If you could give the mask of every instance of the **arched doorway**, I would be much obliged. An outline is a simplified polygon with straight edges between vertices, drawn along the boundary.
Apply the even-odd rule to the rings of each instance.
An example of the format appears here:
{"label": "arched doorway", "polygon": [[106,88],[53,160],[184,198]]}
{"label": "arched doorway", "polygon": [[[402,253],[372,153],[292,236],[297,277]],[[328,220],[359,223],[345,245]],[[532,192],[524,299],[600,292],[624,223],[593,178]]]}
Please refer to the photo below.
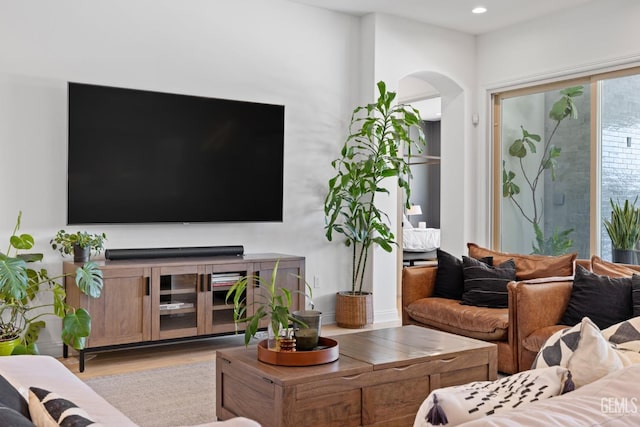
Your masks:
{"label": "arched doorway", "polygon": [[[470,176],[461,170],[469,170],[466,160],[464,141],[469,137],[465,120],[465,111],[470,111],[470,100],[465,98],[464,89],[450,77],[434,71],[419,71],[407,75],[399,81],[398,97],[401,101],[422,96],[428,98],[440,98],[440,206],[440,247],[453,254],[461,255],[464,251],[465,241],[465,230],[470,229],[464,217],[465,199],[464,189],[469,187],[465,181]],[[401,311],[401,276],[403,265],[402,251],[398,250],[398,306]],[[402,195],[398,196],[398,235],[402,236]],[[414,93],[406,92],[413,89]]]}

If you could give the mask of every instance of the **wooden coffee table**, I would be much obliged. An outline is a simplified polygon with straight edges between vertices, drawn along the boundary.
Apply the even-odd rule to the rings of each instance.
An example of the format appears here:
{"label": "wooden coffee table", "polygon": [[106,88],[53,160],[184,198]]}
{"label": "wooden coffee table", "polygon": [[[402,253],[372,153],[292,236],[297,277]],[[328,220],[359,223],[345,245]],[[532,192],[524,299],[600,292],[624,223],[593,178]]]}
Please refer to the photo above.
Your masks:
{"label": "wooden coffee table", "polygon": [[256,346],[218,351],[216,355],[216,415],[221,421],[238,415],[256,420],[264,426],[367,426],[376,425],[411,426],[419,407],[430,391],[437,388],[483,380],[497,379],[497,348],[494,344],[412,325],[402,327],[367,331],[331,337],[339,342],[340,357],[337,361],[322,365],[306,367],[287,367],[270,365],[257,361]]}

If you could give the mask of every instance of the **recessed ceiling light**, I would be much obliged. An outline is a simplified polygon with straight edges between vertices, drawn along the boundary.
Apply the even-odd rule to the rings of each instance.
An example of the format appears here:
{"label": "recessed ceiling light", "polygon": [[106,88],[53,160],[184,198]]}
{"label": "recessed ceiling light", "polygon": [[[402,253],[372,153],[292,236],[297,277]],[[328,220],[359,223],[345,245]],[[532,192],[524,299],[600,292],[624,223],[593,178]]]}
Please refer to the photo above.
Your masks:
{"label": "recessed ceiling light", "polygon": [[472,13],[477,14],[481,14],[486,12],[488,10],[484,7],[480,6],[475,8],[472,10]]}

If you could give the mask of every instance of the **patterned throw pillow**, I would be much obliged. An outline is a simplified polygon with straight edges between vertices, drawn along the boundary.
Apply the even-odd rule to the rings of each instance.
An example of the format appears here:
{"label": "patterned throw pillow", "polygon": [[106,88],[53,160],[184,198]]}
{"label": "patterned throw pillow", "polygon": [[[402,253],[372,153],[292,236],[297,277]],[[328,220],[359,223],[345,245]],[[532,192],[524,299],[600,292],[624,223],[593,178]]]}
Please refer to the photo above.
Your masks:
{"label": "patterned throw pillow", "polygon": [[516,268],[513,260],[508,260],[497,266],[489,266],[475,259],[463,256],[463,265],[464,287],[461,304],[483,307],[498,308],[504,308],[508,307],[508,297],[507,284],[516,279]]}
{"label": "patterned throw pillow", "polygon": [[[462,295],[464,290],[463,261],[456,257],[438,248],[437,252],[438,268],[436,272],[436,276],[434,288],[433,297],[437,297],[458,300],[462,299]],[[486,257],[478,260],[488,265],[492,265],[492,257]]]}
{"label": "patterned throw pillow", "polygon": [[29,406],[32,422],[38,427],[83,427],[92,425],[96,426],[95,422],[90,420],[86,412],[79,408],[72,402],[59,396],[55,393],[35,387],[29,387]]}
{"label": "patterned throw pillow", "polygon": [[636,317],[612,326],[602,331],[603,337],[613,344],[615,344],[617,349],[631,351],[631,352],[640,353],[640,317]]}
{"label": "patterned throw pillow", "polygon": [[432,415],[437,411],[445,425],[456,425],[497,413],[526,405],[532,402],[560,395],[564,391],[565,382],[569,377],[569,372],[566,368],[555,367],[525,371],[494,381],[473,382],[465,385],[442,388],[432,391],[422,404],[415,418],[414,426],[426,427],[438,424]]}
{"label": "patterned throw pillow", "polygon": [[624,362],[617,353],[607,341],[599,329],[589,318],[585,317],[580,323],[573,327],[556,332],[543,345],[532,365],[532,369],[554,366],[566,367],[571,371],[576,388],[594,381],[608,374],[624,367]]}

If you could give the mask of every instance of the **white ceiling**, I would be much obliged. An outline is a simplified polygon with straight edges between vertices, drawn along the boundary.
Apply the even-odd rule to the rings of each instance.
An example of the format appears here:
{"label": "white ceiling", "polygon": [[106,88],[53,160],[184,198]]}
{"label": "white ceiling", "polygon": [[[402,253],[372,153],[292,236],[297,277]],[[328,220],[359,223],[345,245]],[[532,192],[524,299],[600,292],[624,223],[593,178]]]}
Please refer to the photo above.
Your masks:
{"label": "white ceiling", "polygon": [[[575,8],[585,3],[604,0],[291,0],[291,1],[352,14],[359,15],[375,12],[391,14],[471,34],[480,34],[493,31],[565,9]],[[471,10],[477,6],[484,6],[489,10],[485,13],[480,15],[471,14]]]}

